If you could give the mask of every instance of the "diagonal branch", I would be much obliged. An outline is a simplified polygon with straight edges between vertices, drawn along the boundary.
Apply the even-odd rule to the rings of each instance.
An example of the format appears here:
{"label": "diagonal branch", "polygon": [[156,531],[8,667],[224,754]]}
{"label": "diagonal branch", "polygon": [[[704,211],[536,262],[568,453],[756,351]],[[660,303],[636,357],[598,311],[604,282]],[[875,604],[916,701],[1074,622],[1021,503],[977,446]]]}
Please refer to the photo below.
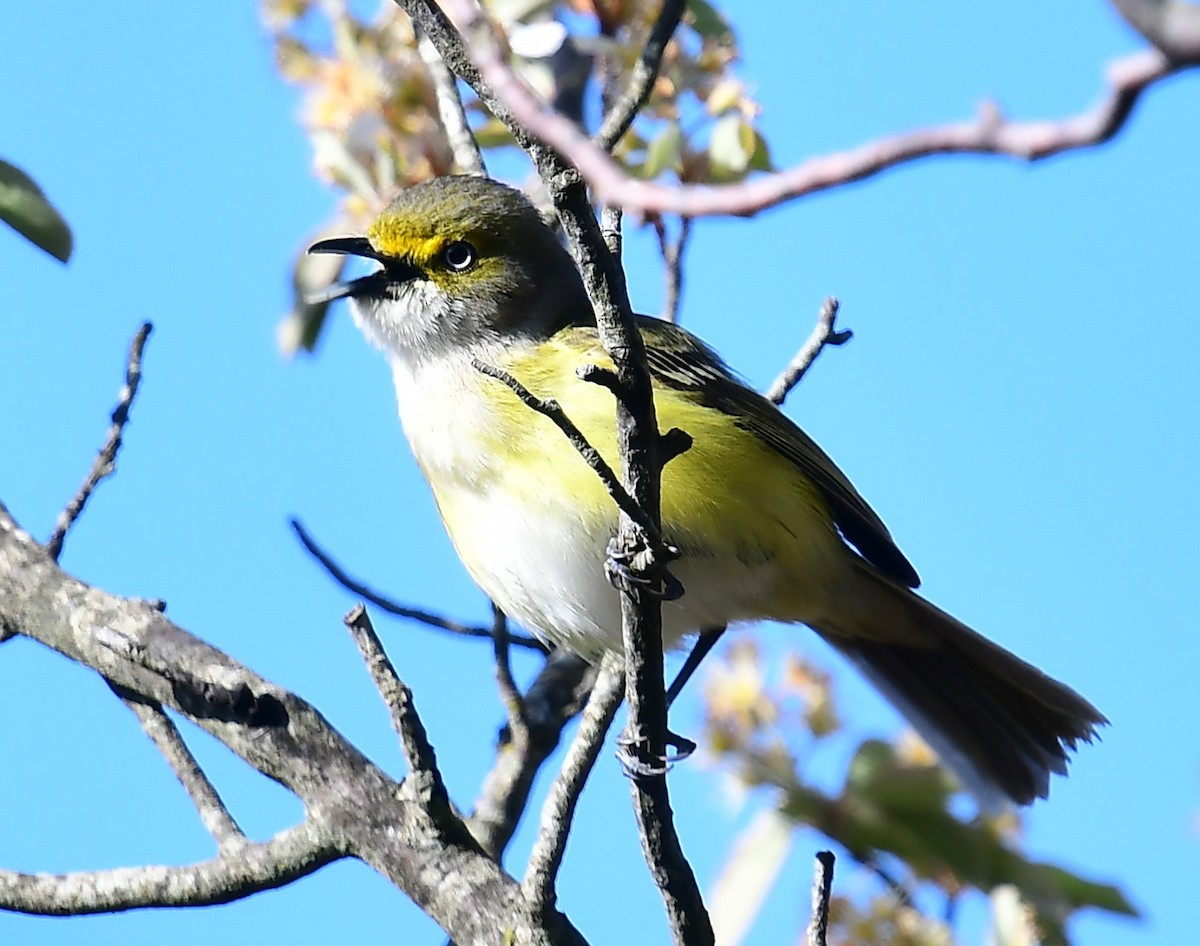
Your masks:
{"label": "diagonal branch", "polygon": [[[24,533],[0,503],[0,632],[19,632],[100,673],[111,682],[183,714],[263,774],[295,793],[321,831],[320,850],[359,858],[398,887],[460,943],[493,942],[496,929],[513,929],[521,941],[544,945],[583,943],[581,935],[560,915],[533,920],[525,908],[519,885],[482,851],[465,830],[456,833],[431,820],[407,783],[398,784],[335,730],[308,702],[268,681],[176,625],[148,602],[111,596],[64,573],[40,544]],[[100,892],[88,884],[65,887],[45,878],[11,873],[0,876],[0,909],[91,912],[151,905],[153,895],[170,903],[223,902],[254,891],[253,883],[240,887],[226,880],[228,855],[222,853],[215,876],[176,869],[124,873],[122,883],[112,883],[112,874],[83,876],[102,884]],[[285,882],[268,871],[263,884]]]}
{"label": "diagonal branch", "polygon": [[[509,126],[518,125],[548,148],[564,156],[592,188],[596,201],[646,213],[672,213],[688,217],[723,215],[749,216],[786,201],[870,177],[896,165],[938,154],[991,154],[1033,160],[1106,142],[1122,127],[1142,93],[1155,83],[1198,62],[1173,60],[1157,49],[1146,50],[1113,62],[1108,69],[1108,87],[1094,107],[1076,116],[1054,121],[1013,122],[1006,119],[995,106],[985,106],[976,120],[920,129],[881,139],[848,151],[808,159],[790,169],[728,185],[662,185],[633,178],[604,150],[563,116],[554,112],[527,87],[506,62],[493,41],[472,43],[473,71],[488,84]],[[481,18],[465,0],[451,3],[465,31],[474,28]]]}
{"label": "diagonal branch", "polygon": [[56,560],[60,557],[67,533],[78,519],[92,494],[101,481],[115,472],[117,457],[122,446],[124,429],[129,419],[129,413],[141,380],[141,365],[144,348],[153,327],[150,322],[145,322],[139,328],[132,341],[127,360],[125,382],[111,416],[111,424],[106,441],[98,453],[89,472],[80,488],[61,513],[46,544],[49,554]]}
{"label": "diagonal branch", "polygon": [[218,857],[200,864],[174,867],[154,866],[52,875],[0,871],[0,908],[27,914],[57,916],[109,913],[146,907],[203,906],[226,903],[288,884],[346,855],[333,840],[327,826],[310,819],[278,834],[268,842],[236,844],[224,849]]}
{"label": "diagonal branch", "polygon": [[[305,549],[328,573],[337,582],[357,596],[391,614],[460,636],[492,639],[491,629],[476,625],[469,625],[402,604],[376,591],[348,574],[316,541],[298,519],[291,519],[290,525]],[[509,634],[509,644],[545,653],[546,646],[530,636],[521,634]]]}
{"label": "diagonal branch", "polygon": [[394,729],[399,737],[404,755],[416,787],[417,798],[422,806],[435,820],[459,822],[451,830],[462,830],[463,826],[451,808],[447,791],[425,728],[415,707],[411,690],[400,678],[383,648],[364,606],[359,603],[345,616],[344,622],[361,654],[376,687],[390,711]]}
{"label": "diagonal branch", "polygon": [[246,836],[228,810],[214,787],[188,747],[178,729],[159,704],[147,700],[131,691],[112,684],[113,691],[137,717],[143,729],[167,761],[193,802],[203,823],[224,854],[247,843]]}
{"label": "diagonal branch", "polygon": [[595,137],[597,147],[610,152],[629,128],[648,99],[659,73],[664,52],[686,9],[686,0],[664,0],[660,10],[624,91],[607,111],[599,131]]}
{"label": "diagonal branch", "polygon": [[775,405],[781,405],[793,389],[798,385],[821,352],[828,346],[840,346],[851,340],[854,333],[850,330],[838,330],[835,325],[840,306],[837,298],[829,297],[823,303],[819,313],[817,323],[809,337],[793,358],[764,394]]}
{"label": "diagonal branch", "polygon": [[454,76],[446,66],[434,44],[418,29],[417,50],[427,69],[435,92],[439,116],[458,169],[460,173],[478,176],[486,176],[486,169],[481,151],[470,127]]}
{"label": "diagonal branch", "polygon": [[535,915],[543,914],[554,906],[556,877],[560,868],[578,799],[597,759],[605,736],[611,726],[624,692],[625,681],[620,658],[610,655],[602,667],[584,710],[579,729],[569,748],[563,767],[550,789],[543,807],[538,835],[530,855],[522,889]]}
{"label": "diagonal branch", "polygon": [[553,651],[522,698],[526,728],[525,739],[501,733],[495,760],[486,777],[468,822],[472,834],[492,857],[498,861],[507,846],[528,803],[535,779],[541,767],[558,746],[564,728],[582,709],[592,689],[596,670],[580,657],[562,649]]}

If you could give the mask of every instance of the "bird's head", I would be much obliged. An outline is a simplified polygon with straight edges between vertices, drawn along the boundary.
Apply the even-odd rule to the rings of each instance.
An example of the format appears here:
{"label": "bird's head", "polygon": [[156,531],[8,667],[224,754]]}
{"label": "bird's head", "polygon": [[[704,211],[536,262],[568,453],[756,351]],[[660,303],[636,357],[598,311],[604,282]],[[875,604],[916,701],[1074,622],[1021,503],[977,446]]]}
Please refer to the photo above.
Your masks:
{"label": "bird's head", "polygon": [[353,255],[378,262],[381,268],[368,275],[337,284],[321,296],[326,300],[348,297],[367,334],[395,356],[413,362],[492,341],[509,341],[515,336],[542,338],[569,324],[590,318],[590,305],[571,257],[523,193],[488,178],[465,176],[435,178],[403,191],[368,229],[366,236],[325,239],[311,246],[308,252]]}

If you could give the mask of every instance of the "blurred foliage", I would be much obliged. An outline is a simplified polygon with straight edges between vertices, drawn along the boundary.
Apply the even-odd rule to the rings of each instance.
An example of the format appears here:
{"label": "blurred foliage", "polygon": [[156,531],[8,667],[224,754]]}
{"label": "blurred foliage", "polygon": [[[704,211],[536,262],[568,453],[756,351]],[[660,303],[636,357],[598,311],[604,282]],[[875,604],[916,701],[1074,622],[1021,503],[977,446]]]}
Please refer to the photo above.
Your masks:
{"label": "blurred foliage", "polygon": [[1026,930],[1029,943],[1067,944],[1065,922],[1079,908],[1092,907],[1132,917],[1138,913],[1117,887],[1096,883],[1060,867],[1028,860],[1017,850],[1021,823],[1015,811],[966,819],[955,812],[968,807],[959,787],[915,734],[906,734],[894,745],[870,738],[857,747],[835,794],[823,791],[803,778],[825,744],[841,732],[829,675],[793,653],[771,663],[775,671],[769,674],[756,641],[743,635],[708,672],[705,696],[705,746],[733,776],[738,791],[766,787],[774,790],[774,810],[795,825],[812,827],[842,846],[852,857],[887,881],[893,895],[861,907],[842,898],[834,917],[840,943],[954,943],[946,924],[930,922],[909,906],[915,900],[939,894],[949,909],[961,894],[972,889],[987,893],[1007,887],[1017,896],[993,900],[994,927],[1010,932],[998,942],[1024,943],[1016,931]]}
{"label": "blurred foliage", "polygon": [[20,169],[4,160],[0,160],[0,219],[35,245],[64,263],[69,260],[73,247],[73,236],[65,220],[30,176]]}
{"label": "blurred foliage", "polygon": [[[280,74],[303,91],[301,123],[312,142],[315,172],[343,195],[333,218],[319,228],[323,232],[361,233],[397,190],[431,177],[455,172],[454,157],[439,117],[434,86],[418,51],[412,26],[395,3],[353,3],[346,0],[263,0],[263,16]],[[691,0],[682,25],[664,53],[662,70],[645,109],[613,153],[630,172],[649,178],[665,175],[689,182],[729,182],[770,167],[767,145],[755,126],[759,108],[734,70],[740,56],[735,33],[723,14],[704,0]],[[484,4],[500,37],[508,44],[514,67],[546,100],[590,129],[600,127],[600,98],[606,89],[620,95],[661,6],[654,0],[491,0]],[[309,304],[298,294],[296,306],[279,328],[278,338],[285,355],[315,347],[328,306]],[[504,127],[460,84],[468,118],[485,153],[513,145]],[[319,294],[321,278],[329,269],[299,257],[294,281],[299,289]]]}

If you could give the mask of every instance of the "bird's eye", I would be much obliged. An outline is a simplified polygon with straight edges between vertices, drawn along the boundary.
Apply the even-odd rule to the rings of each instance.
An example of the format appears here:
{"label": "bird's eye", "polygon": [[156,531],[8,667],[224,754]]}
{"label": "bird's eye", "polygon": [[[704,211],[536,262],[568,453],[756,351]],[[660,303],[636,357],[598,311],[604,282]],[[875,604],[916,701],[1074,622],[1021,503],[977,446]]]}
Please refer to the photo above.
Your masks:
{"label": "bird's eye", "polygon": [[470,268],[477,260],[477,252],[471,244],[463,241],[458,241],[448,244],[443,251],[443,258],[447,267],[451,270],[457,272],[462,272]]}

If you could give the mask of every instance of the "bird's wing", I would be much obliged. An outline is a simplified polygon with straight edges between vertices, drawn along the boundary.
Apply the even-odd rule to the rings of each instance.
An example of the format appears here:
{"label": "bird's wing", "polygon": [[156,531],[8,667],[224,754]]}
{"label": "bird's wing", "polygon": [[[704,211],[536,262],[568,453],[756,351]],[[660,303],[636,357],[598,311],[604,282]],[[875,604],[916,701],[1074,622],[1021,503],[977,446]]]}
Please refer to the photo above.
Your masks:
{"label": "bird's wing", "polygon": [[738,380],[714,351],[684,329],[656,319],[640,316],[639,324],[646,343],[648,364],[654,380],[668,387],[694,395],[703,403],[734,418],[736,423],[797,467],[817,487],[828,503],[835,521],[842,534],[866,560],[894,580],[914,589],[920,582],[918,574],[894,542],[887,528],[829,456],[774,404]]}

